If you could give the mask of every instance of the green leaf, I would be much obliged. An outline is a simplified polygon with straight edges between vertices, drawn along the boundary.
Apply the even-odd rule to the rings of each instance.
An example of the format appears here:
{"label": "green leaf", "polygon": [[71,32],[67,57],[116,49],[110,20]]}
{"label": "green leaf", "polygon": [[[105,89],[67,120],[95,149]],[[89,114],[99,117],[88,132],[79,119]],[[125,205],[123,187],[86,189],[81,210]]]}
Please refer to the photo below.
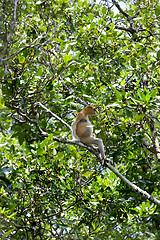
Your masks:
{"label": "green leaf", "polygon": [[72,55],[71,54],[67,55],[69,54],[65,54],[65,56],[63,58],[64,63],[67,64],[69,60],[73,59],[72,58]]}
{"label": "green leaf", "polygon": [[69,147],[70,150],[73,154],[75,158],[78,158],[78,153],[76,147],[72,145],[72,146]]}
{"label": "green leaf", "polygon": [[157,59],[160,60],[160,49],[157,53]]}
{"label": "green leaf", "polygon": [[93,14],[90,13],[89,16],[89,20],[92,21],[93,21],[94,17]]}
{"label": "green leaf", "polygon": [[93,212],[91,210],[87,208],[82,207],[79,209],[83,209],[81,210],[88,214],[91,214]]}
{"label": "green leaf", "polygon": [[158,89],[154,89],[150,94],[150,97],[153,98],[156,96],[158,91],[156,90]]}
{"label": "green leaf", "polygon": [[4,234],[3,233],[3,238],[5,238],[11,234],[14,230],[14,229],[15,228],[11,229]]}
{"label": "green leaf", "polygon": [[134,117],[134,121],[137,122],[138,122],[145,116],[141,114],[136,114]]}
{"label": "green leaf", "polygon": [[53,41],[57,42],[64,43],[64,40],[59,38],[53,38]]}
{"label": "green leaf", "polygon": [[46,151],[42,148],[38,148],[37,153],[37,155],[41,155],[40,156],[44,154],[45,152]]}
{"label": "green leaf", "polygon": [[160,121],[159,121],[156,119],[154,119],[155,122],[158,127],[160,128]]}
{"label": "green leaf", "polygon": [[148,67],[146,63],[142,62],[141,63],[141,67],[145,69],[149,68]]}
{"label": "green leaf", "polygon": [[121,93],[117,90],[115,91],[116,93],[116,98],[120,101],[121,101],[123,97]]}
{"label": "green leaf", "polygon": [[155,8],[155,13],[158,18],[160,15],[160,5],[157,5],[156,10]]}
{"label": "green leaf", "polygon": [[63,58],[64,63],[66,63],[67,64],[69,60],[69,56],[66,54]]}
{"label": "green leaf", "polygon": [[65,68],[64,64],[60,65],[59,66],[59,67],[57,71],[58,76],[62,71],[63,73],[63,71]]}
{"label": "green leaf", "polygon": [[23,56],[19,56],[19,63],[24,63],[25,61],[25,57]]}
{"label": "green leaf", "polygon": [[42,67],[40,68],[39,69],[37,75],[40,76],[42,76],[43,71],[43,67]]}
{"label": "green leaf", "polygon": [[131,66],[134,68],[136,68],[136,63],[135,59],[131,58],[130,63],[131,61]]}
{"label": "green leaf", "polygon": [[70,29],[73,34],[77,31],[76,30],[72,24],[70,24]]}
{"label": "green leaf", "polygon": [[145,97],[145,101],[148,103],[150,99],[150,95],[147,93]]}
{"label": "green leaf", "polygon": [[44,156],[40,157],[39,162],[41,164],[43,164],[45,160],[45,156],[43,155]]}
{"label": "green leaf", "polygon": [[146,49],[147,51],[146,47],[143,47],[142,49],[142,53],[143,55],[146,54]]}
{"label": "green leaf", "polygon": [[106,7],[104,7],[106,6],[102,7],[102,14],[106,14],[107,10],[108,11]]}
{"label": "green leaf", "polygon": [[96,26],[94,22],[93,21],[90,25],[90,29],[94,29]]}
{"label": "green leaf", "polygon": [[4,75],[4,69],[0,68],[0,77],[1,79]]}

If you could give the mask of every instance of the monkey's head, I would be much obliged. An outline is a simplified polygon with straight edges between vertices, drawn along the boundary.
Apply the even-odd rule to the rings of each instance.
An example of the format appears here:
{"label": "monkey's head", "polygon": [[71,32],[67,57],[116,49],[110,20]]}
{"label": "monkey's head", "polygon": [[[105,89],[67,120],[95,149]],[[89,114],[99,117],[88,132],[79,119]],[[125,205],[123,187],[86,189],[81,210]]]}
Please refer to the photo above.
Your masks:
{"label": "monkey's head", "polygon": [[95,108],[93,106],[89,105],[85,107],[84,110],[87,115],[94,115],[95,113]]}

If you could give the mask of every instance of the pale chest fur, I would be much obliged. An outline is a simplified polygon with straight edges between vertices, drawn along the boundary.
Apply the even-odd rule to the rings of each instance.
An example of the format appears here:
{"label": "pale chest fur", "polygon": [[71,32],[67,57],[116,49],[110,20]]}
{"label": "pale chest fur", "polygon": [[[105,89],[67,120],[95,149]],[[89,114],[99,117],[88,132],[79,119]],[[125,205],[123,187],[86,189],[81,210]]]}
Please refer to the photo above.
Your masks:
{"label": "pale chest fur", "polygon": [[85,119],[80,119],[82,120],[77,123],[76,134],[79,138],[83,137],[87,137],[92,136],[93,132],[93,129],[90,121]]}

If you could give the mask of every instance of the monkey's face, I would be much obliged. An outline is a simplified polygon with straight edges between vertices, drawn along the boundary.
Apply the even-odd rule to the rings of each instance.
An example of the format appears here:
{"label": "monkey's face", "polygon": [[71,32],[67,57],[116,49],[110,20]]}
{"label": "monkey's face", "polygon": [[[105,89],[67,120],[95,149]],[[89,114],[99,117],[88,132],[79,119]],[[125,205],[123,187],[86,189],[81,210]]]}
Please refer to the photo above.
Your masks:
{"label": "monkey's face", "polygon": [[93,106],[89,105],[86,107],[85,106],[85,110],[88,115],[94,115],[95,113],[95,108]]}

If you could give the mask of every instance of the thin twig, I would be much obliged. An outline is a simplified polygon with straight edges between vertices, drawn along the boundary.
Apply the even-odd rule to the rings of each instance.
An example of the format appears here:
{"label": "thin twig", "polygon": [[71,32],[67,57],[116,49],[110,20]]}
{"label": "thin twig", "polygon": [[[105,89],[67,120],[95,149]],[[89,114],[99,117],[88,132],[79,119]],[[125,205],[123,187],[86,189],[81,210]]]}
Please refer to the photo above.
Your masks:
{"label": "thin twig", "polygon": [[51,114],[51,115],[57,119],[65,125],[70,129],[70,132],[72,130],[71,126],[67,123],[61,118],[54,113],[43,105],[43,104],[39,102],[34,105],[38,105],[42,107],[46,112]]}

